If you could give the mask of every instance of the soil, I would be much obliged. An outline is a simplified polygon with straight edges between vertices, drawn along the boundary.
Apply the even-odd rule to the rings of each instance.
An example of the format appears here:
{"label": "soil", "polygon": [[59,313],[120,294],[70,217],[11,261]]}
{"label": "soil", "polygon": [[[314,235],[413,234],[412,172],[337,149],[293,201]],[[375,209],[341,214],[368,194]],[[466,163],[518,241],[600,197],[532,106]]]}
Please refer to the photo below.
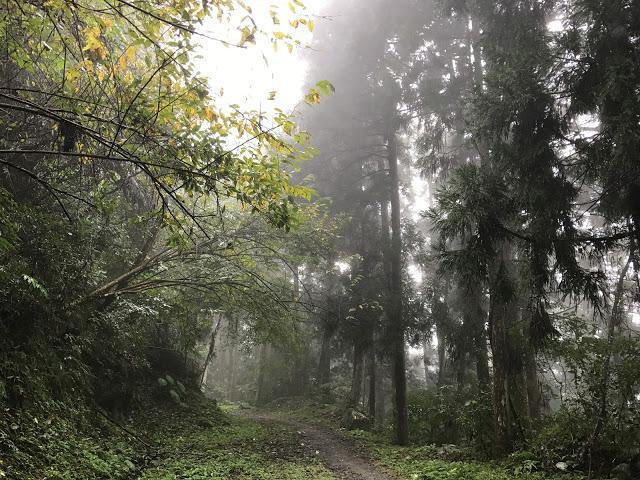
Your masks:
{"label": "soil", "polygon": [[298,444],[301,448],[296,453],[301,456],[317,456],[325,465],[328,469],[332,471],[337,479],[344,480],[397,480],[397,478],[379,466],[375,465],[352,441],[325,427],[306,424],[296,420],[275,415],[251,412],[243,412],[243,415],[265,425],[280,425],[291,429],[298,438]]}

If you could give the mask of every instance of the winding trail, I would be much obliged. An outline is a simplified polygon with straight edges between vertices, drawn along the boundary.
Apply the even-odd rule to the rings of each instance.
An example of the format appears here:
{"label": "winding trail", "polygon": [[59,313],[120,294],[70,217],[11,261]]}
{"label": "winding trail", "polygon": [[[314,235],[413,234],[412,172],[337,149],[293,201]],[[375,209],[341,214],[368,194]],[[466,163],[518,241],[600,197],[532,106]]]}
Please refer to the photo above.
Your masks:
{"label": "winding trail", "polygon": [[299,443],[309,454],[318,456],[328,469],[332,471],[336,478],[342,480],[394,480],[398,478],[385,471],[382,467],[377,466],[361,452],[354,443],[327,428],[303,423],[293,419],[260,412],[244,412],[243,416],[267,426],[272,425],[280,425],[290,428],[298,437]]}

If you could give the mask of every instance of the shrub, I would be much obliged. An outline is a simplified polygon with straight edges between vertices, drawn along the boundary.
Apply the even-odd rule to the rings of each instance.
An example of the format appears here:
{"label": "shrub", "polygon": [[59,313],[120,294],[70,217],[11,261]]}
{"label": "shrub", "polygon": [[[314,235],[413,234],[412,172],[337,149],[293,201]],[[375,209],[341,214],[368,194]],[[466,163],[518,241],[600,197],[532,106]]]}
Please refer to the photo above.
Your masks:
{"label": "shrub", "polygon": [[460,389],[450,386],[445,386],[435,390],[411,391],[408,396],[408,411],[411,427],[411,440],[416,443],[441,445],[450,444],[461,444],[472,448],[479,454],[485,456],[489,454],[491,450],[493,436],[491,419],[492,415],[489,395],[471,387]]}

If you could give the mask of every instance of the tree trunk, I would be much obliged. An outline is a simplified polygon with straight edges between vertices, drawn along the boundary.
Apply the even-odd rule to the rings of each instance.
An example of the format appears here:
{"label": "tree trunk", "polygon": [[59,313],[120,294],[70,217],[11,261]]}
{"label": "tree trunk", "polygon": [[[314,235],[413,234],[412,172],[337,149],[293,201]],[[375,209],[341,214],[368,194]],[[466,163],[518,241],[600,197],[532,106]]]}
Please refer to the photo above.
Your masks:
{"label": "tree trunk", "polygon": [[505,301],[499,285],[507,274],[507,268],[505,264],[505,252],[506,248],[502,248],[502,256],[498,256],[495,260],[490,299],[489,327],[493,369],[493,398],[495,441],[495,446],[497,455],[503,455],[512,451],[513,445],[509,417],[507,387],[507,376],[508,360],[507,317],[509,313],[508,301]]}
{"label": "tree trunk", "polygon": [[384,364],[380,364],[381,368],[378,368],[375,385],[376,391],[376,400],[375,423],[378,428],[383,427],[385,422],[386,407],[385,400],[386,402],[385,381],[385,369],[383,365]]}
{"label": "tree trunk", "polygon": [[607,341],[608,349],[604,361],[599,391],[599,397],[598,417],[594,429],[584,453],[591,455],[591,451],[599,436],[606,420],[607,416],[607,398],[611,373],[611,352],[616,333],[616,329],[620,326],[624,313],[623,305],[624,281],[634,257],[634,250],[632,247],[627,261],[620,273],[615,292],[613,305],[607,328]]}
{"label": "tree trunk", "polygon": [[463,292],[465,296],[464,300],[464,325],[470,329],[473,345],[472,355],[475,361],[476,367],[476,373],[478,384],[481,390],[485,390],[489,387],[490,381],[490,376],[487,351],[487,334],[485,325],[486,319],[485,313],[482,304],[482,286],[477,283],[465,285]]}
{"label": "tree trunk", "polygon": [[233,401],[236,400],[235,390],[236,380],[236,350],[235,345],[229,343],[228,348],[228,358],[227,381],[227,395],[229,399]]}
{"label": "tree trunk", "polygon": [[323,328],[318,369],[318,384],[323,385],[330,382],[330,370],[331,360],[330,345],[334,330],[328,323],[325,323]]}
{"label": "tree trunk", "polygon": [[481,389],[485,390],[489,387],[490,383],[490,376],[486,343],[486,339],[484,337],[481,344],[476,343],[475,349],[476,371],[478,383]]}
{"label": "tree trunk", "polygon": [[537,420],[541,417],[541,411],[542,399],[540,390],[540,386],[538,378],[538,372],[535,353],[530,348],[526,356],[526,372],[527,392],[529,412],[530,419]]}
{"label": "tree trunk", "polygon": [[429,371],[429,367],[431,364],[429,357],[430,353],[429,343],[426,339],[423,343],[423,361],[424,371],[425,383],[427,387],[428,387],[432,380],[431,372]]}
{"label": "tree trunk", "polygon": [[266,367],[268,359],[268,345],[264,342],[260,347],[259,357],[258,374],[256,385],[257,385],[255,404],[259,406],[263,405],[267,402],[266,381]]}
{"label": "tree trunk", "polygon": [[370,345],[368,353],[368,388],[368,409],[369,417],[375,421],[376,411],[376,380],[377,374],[375,345]]}
{"label": "tree trunk", "polygon": [[216,339],[222,323],[223,314],[218,314],[217,322],[213,323],[211,332],[210,336],[209,347],[207,355],[201,372],[199,384],[200,388],[204,385],[206,377],[207,372],[210,364],[215,355]]}
{"label": "tree trunk", "polygon": [[395,425],[396,442],[401,445],[406,445],[408,441],[408,419],[407,410],[406,385],[405,345],[402,303],[403,290],[402,285],[402,254],[400,198],[398,168],[397,147],[395,131],[391,131],[387,136],[388,148],[389,176],[391,191],[391,217],[392,237],[390,253],[391,265],[391,288],[389,306],[389,317],[391,340],[392,374],[394,391]]}
{"label": "tree trunk", "polygon": [[362,392],[363,374],[364,350],[362,343],[358,342],[354,345],[353,352],[353,365],[352,382],[350,395],[348,405],[349,408],[358,408]]}
{"label": "tree trunk", "polygon": [[441,387],[446,384],[446,350],[445,337],[444,332],[440,321],[436,325],[437,346],[438,362],[437,387]]}
{"label": "tree trunk", "polygon": [[[391,265],[390,242],[389,233],[390,235],[389,212],[389,201],[386,194],[389,185],[383,184],[381,188],[383,192],[380,202],[381,233],[380,237],[383,254],[383,259],[382,259],[384,275],[384,282],[386,290],[390,293],[391,289]],[[378,163],[378,167],[379,171],[384,171],[384,162],[382,158],[379,158]]]}

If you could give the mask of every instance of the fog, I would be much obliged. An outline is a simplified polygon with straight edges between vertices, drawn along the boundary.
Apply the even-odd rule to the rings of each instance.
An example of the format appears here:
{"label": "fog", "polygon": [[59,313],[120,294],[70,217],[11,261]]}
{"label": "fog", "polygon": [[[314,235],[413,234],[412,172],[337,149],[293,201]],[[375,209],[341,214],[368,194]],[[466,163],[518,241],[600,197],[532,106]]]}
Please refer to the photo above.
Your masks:
{"label": "fog", "polygon": [[640,473],[640,374],[640,288],[638,251],[640,214],[640,6],[631,1],[551,0],[312,0],[30,1],[0,5],[0,478],[264,479],[637,478]]}

